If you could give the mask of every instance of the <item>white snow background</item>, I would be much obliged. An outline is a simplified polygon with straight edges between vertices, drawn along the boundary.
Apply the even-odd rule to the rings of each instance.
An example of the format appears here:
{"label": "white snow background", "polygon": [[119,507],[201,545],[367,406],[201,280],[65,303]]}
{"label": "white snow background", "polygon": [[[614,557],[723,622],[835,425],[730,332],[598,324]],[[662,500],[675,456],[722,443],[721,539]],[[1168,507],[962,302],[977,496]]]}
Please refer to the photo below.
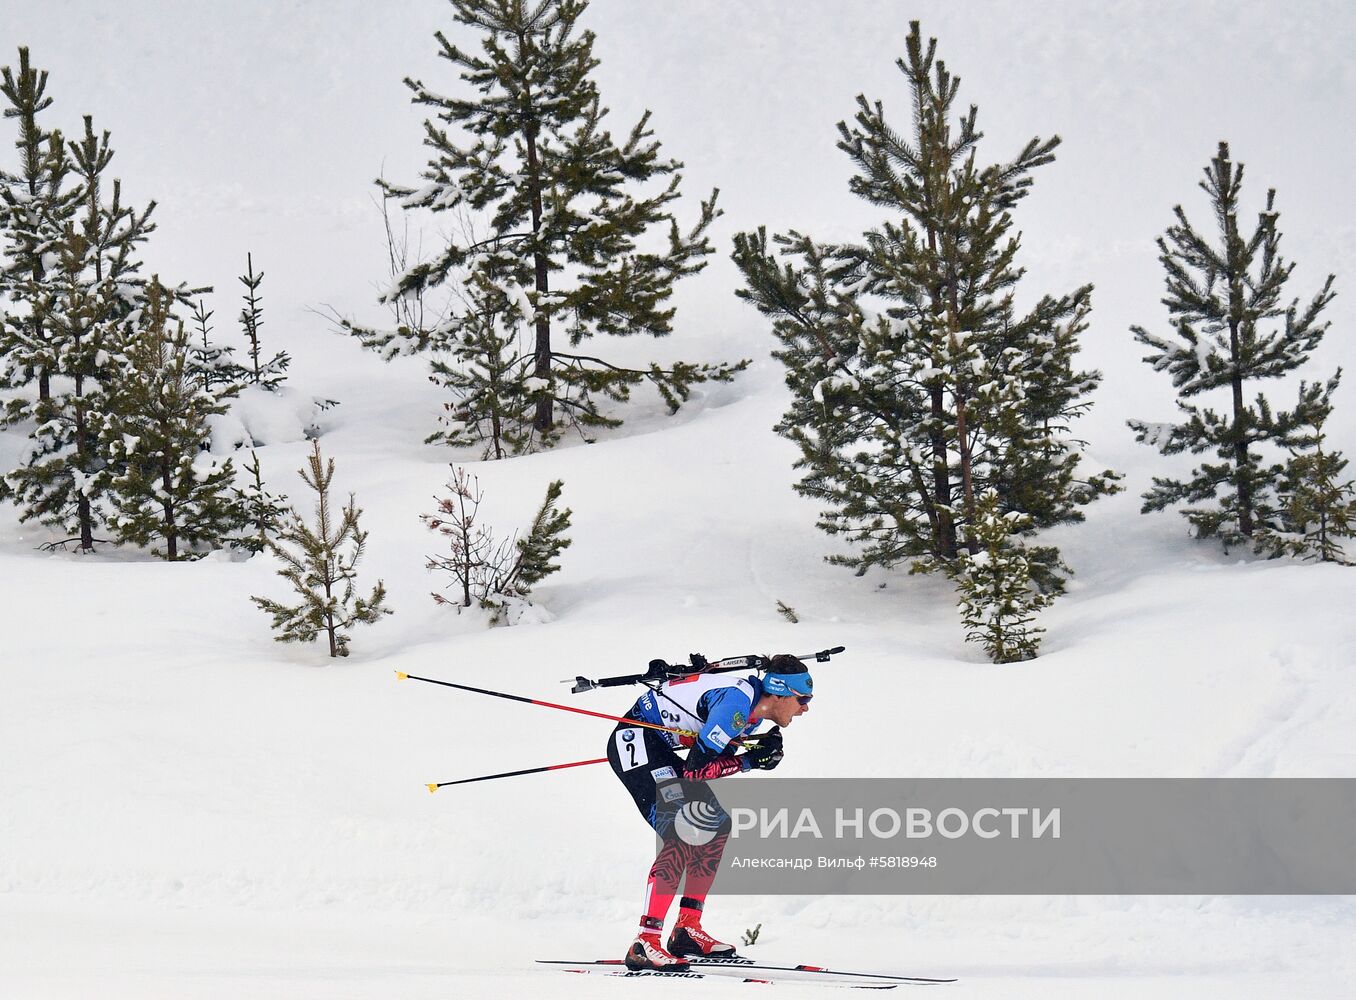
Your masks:
{"label": "white snow background", "polygon": [[[322,417],[323,445],[372,533],[362,578],[386,580],[395,616],[355,633],[349,660],[275,642],[248,595],[285,593],[269,559],[166,565],[136,553],[43,554],[48,533],[0,509],[0,996],[20,998],[402,998],[744,995],[758,985],[609,980],[539,970],[534,957],[620,957],[635,925],[652,840],[608,770],[599,766],[427,793],[422,783],[601,755],[609,724],[393,679],[396,669],[556,700],[571,700],[560,678],[637,671],[651,658],[849,647],[817,675],[815,709],[789,732],[784,776],[1356,776],[1356,570],[1234,557],[1190,540],[1178,514],[1139,516],[1139,495],[1163,461],[1132,440],[1124,418],[1173,419],[1169,381],[1141,363],[1129,324],[1166,329],[1154,242],[1179,201],[1202,227],[1209,215],[1196,181],[1222,138],[1246,166],[1245,199],[1251,213],[1275,185],[1295,294],[1305,299],[1336,271],[1332,330],[1305,377],[1354,366],[1353,14],[1339,3],[668,3],[595,0],[587,14],[616,133],[649,107],[665,153],[687,162],[684,219],[714,185],[722,189],[711,267],[680,286],[677,333],[662,345],[606,345],[629,356],[756,360],[736,384],[706,389],[674,420],[642,393],[621,431],[542,455],[474,466],[492,525],[522,524],[552,478],[563,478],[575,542],[537,596],[552,621],[491,631],[433,605],[424,560],[438,545],[419,520],[460,454],[424,444],[441,402],[419,358],[384,365],[308,311],[326,306],[375,322],[385,256],[371,178],[415,181],[425,157],[404,74],[446,93],[458,88],[430,37],[452,23],[439,1],[47,3],[0,7],[0,63],[14,64],[19,43],[51,74],[49,121],[73,132],[86,112],[111,133],[126,197],[159,201],[147,272],[215,287],[217,337],[232,342],[246,251],[264,273],[265,345],[292,352],[294,394],[342,400]],[[1086,524],[1057,533],[1076,580],[1050,612],[1040,660],[999,668],[963,642],[951,595],[940,582],[874,572],[862,580],[821,560],[834,544],[814,528],[815,506],[792,493],[794,449],[770,430],[787,403],[764,320],[735,297],[730,235],[759,225],[843,238],[881,219],[849,194],[834,127],[862,91],[907,125],[906,89],[896,67],[911,18],[919,18],[980,113],[983,160],[1012,155],[1031,134],[1066,140],[1018,211],[1027,297],[1097,285],[1083,359],[1107,375],[1084,431],[1090,464],[1126,471],[1127,493],[1092,507]],[[713,897],[707,926],[730,939],[761,921],[757,958],[962,978],[943,995],[963,997],[1353,997],[1355,905],[1349,897],[880,897]],[[305,413],[256,405],[239,414],[268,428],[260,458],[271,486],[299,500]],[[1337,396],[1331,441],[1356,455],[1356,394],[1349,381]],[[620,713],[631,691],[574,697],[579,706]],[[0,459],[11,463],[21,442],[0,434]],[[773,611],[780,599],[803,617],[792,626]],[[775,985],[777,996],[813,995],[815,987]]]}

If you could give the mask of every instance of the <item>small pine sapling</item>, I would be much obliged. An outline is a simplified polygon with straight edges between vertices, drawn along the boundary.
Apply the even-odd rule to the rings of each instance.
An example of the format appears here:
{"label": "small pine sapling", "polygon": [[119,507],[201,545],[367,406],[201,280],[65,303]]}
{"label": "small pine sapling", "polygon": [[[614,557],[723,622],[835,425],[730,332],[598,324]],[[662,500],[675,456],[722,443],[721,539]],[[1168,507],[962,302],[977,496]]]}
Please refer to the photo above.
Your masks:
{"label": "small pine sapling", "polygon": [[978,499],[971,544],[963,548],[956,577],[958,601],[968,641],[980,642],[993,663],[1008,663],[1036,657],[1043,629],[1034,624],[1037,613],[1052,602],[1053,597],[1041,592],[1034,584],[1027,551],[1014,534],[1029,527],[1028,518],[1019,512],[1002,514],[996,494],[987,493]]}
{"label": "small pine sapling", "polygon": [[743,945],[748,946],[756,945],[761,929],[761,922],[751,929],[746,929],[743,933]]}
{"label": "small pine sapling", "polygon": [[174,294],[154,277],[147,287],[145,305],[131,324],[121,350],[126,362],[104,418],[103,450],[115,460],[107,474],[109,500],[114,510],[108,519],[121,541],[148,546],[168,560],[193,559],[226,541],[246,523],[246,516],[231,487],[235,472],[230,458],[221,463],[211,457],[209,419],[224,412],[226,406],[201,387],[199,378],[188,369],[189,337],[183,325],[172,313]]}
{"label": "small pine sapling", "polygon": [[549,484],[543,501],[534,517],[527,534],[516,542],[517,556],[503,581],[505,591],[525,595],[539,582],[560,568],[557,562],[561,552],[571,544],[565,533],[569,527],[572,511],[568,508],[561,510],[556,507],[564,486],[558,479]]}
{"label": "small pine sapling", "polygon": [[270,359],[264,362],[259,332],[263,324],[262,307],[259,290],[265,272],[253,273],[252,254],[247,254],[247,273],[238,277],[246,290],[243,297],[245,303],[239,317],[248,345],[247,349],[249,360],[243,369],[245,380],[250,384],[259,385],[270,391],[276,391],[286,377],[286,371],[290,364],[290,355],[285,351],[278,352]]}
{"label": "small pine sapling", "polygon": [[1342,478],[1348,462],[1340,451],[1326,451],[1324,445],[1323,419],[1313,422],[1309,448],[1294,454],[1286,466],[1282,496],[1284,519],[1290,532],[1280,545],[1274,546],[1272,554],[1290,553],[1308,560],[1352,565],[1341,542],[1356,537],[1356,481]]}
{"label": "small pine sapling", "polygon": [[778,599],[776,603],[776,609],[779,614],[789,622],[793,624],[799,623],[800,620],[794,608],[791,607]]}
{"label": "small pine sapling", "polygon": [[452,579],[448,587],[456,595],[451,599],[435,591],[434,602],[460,609],[478,606],[492,611],[491,624],[510,624],[518,611],[529,603],[525,600],[534,586],[559,569],[558,555],[572,543],[565,535],[570,525],[571,510],[556,508],[564,483],[553,481],[525,536],[498,540],[490,528],[478,522],[479,508],[484,496],[477,479],[455,465],[446,496],[436,497],[437,513],[420,515],[427,527],[448,539],[448,555],[428,557],[426,568],[447,572]]}
{"label": "small pine sapling", "polygon": [[302,602],[291,606],[265,598],[251,597],[252,601],[273,617],[272,628],[279,633],[275,638],[281,642],[312,642],[323,632],[328,638],[330,657],[349,656],[349,629],[358,624],[371,624],[393,611],[385,606],[386,591],[380,579],[367,599],[355,596],[356,566],[364,551],[367,534],[359,528],[360,511],[351,493],[336,522],[329,496],[335,466],[332,458],[322,464],[320,445],[315,440],[307,469],[299,470],[303,480],[317,495],[315,528],[308,527],[295,508],[290,508],[275,538],[267,539],[267,549],[285,563],[278,573],[291,583]]}
{"label": "small pine sapling", "polygon": [[238,394],[244,379],[244,370],[233,361],[234,348],[218,344],[211,339],[212,328],[210,322],[214,312],[207,309],[204,300],[200,298],[194,304],[192,315],[197,330],[189,349],[189,370],[199,381],[204,391],[219,398],[227,398]]}
{"label": "small pine sapling", "polygon": [[251,449],[251,462],[245,466],[245,485],[236,487],[236,496],[253,528],[251,533],[240,537],[235,544],[255,554],[267,549],[270,534],[275,534],[282,518],[287,512],[286,495],[273,495],[266,490],[257,453]]}
{"label": "small pine sapling", "polygon": [[435,591],[432,595],[435,603],[456,606],[459,610],[473,605],[473,589],[477,594],[483,589],[487,566],[498,549],[488,529],[476,522],[483,495],[477,479],[469,475],[463,467],[453,467],[453,479],[447,484],[448,496],[436,497],[437,513],[421,515],[421,519],[429,529],[438,532],[448,539],[450,551],[447,556],[428,557],[426,568],[444,570],[450,574],[461,595],[452,601]]}

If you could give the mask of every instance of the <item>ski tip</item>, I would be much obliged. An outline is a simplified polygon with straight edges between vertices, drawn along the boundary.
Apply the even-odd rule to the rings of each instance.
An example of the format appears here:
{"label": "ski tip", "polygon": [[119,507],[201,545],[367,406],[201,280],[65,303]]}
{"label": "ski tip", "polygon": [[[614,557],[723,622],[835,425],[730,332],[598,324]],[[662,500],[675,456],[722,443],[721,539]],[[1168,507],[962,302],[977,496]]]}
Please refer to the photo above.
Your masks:
{"label": "ski tip", "polygon": [[408,679],[409,675],[406,673],[399,671],[395,671],[397,680],[401,680]]}
{"label": "ski tip", "polygon": [[436,792],[440,786],[435,783],[427,783],[426,786],[431,794]]}

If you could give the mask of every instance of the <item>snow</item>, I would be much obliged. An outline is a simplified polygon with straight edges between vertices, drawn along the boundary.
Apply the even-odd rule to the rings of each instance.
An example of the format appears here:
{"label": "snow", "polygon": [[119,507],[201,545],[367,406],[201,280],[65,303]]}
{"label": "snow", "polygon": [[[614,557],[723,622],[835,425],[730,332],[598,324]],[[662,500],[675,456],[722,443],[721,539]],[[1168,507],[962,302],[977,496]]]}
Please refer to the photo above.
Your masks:
{"label": "snow", "polygon": [[[875,571],[860,579],[822,561],[843,544],[814,529],[818,505],[793,494],[795,447],[771,433],[788,400],[761,316],[733,298],[728,235],[761,224],[839,240],[880,219],[848,195],[833,128],[859,90],[900,108],[896,67],[906,24],[882,31],[880,6],[594,3],[602,93],[623,122],[651,103],[664,152],[686,161],[688,196],[723,187],[711,268],[679,289],[676,333],[662,343],[607,345],[628,358],[756,359],[732,385],[703,386],[673,420],[660,399],[637,392],[622,430],[501,464],[425,444],[443,400],[418,357],[382,363],[301,310],[314,302],[377,310],[373,283],[386,267],[370,177],[416,178],[425,153],[401,76],[439,73],[430,31],[447,23],[444,4],[198,5],[192,18],[71,1],[0,12],[0,34],[31,44],[69,128],[86,109],[114,131],[129,198],[161,200],[147,268],[218,286],[212,307],[229,317],[246,248],[270,262],[272,330],[294,360],[284,392],[248,391],[212,431],[217,458],[255,443],[270,489],[309,509],[300,479],[316,394],[341,400],[319,426],[340,495],[355,492],[370,537],[357,585],[386,581],[394,616],[354,632],[352,657],[330,662],[322,647],[275,644],[249,594],[279,594],[276,562],[265,556],[168,565],[128,550],[87,557],[38,549],[56,536],[0,506],[0,600],[6,637],[0,691],[0,996],[25,999],[748,996],[758,986],[617,981],[538,970],[531,957],[618,957],[634,928],[652,841],[605,766],[427,792],[423,783],[601,755],[605,722],[394,680],[398,670],[613,712],[627,708],[631,690],[569,696],[561,678],[640,671],[649,658],[849,647],[816,675],[820,699],[788,735],[784,776],[1356,776],[1356,637],[1350,621],[1356,570],[1234,557],[1191,541],[1177,513],[1141,517],[1139,493],[1170,466],[1123,427],[1127,413],[1171,414],[1169,380],[1143,364],[1129,324],[1167,331],[1153,241],[1177,200],[1201,217],[1194,181],[1222,132],[1249,165],[1245,202],[1276,184],[1301,293],[1318,273],[1356,274],[1347,134],[1326,158],[1288,156],[1350,101],[1350,13],[1320,7],[1287,18],[1248,4],[1220,36],[1214,8],[1164,10],[1149,28],[1134,4],[1079,21],[1017,5],[930,7],[919,14],[980,111],[989,156],[1058,129],[1066,144],[1017,211],[1030,293],[1098,282],[1084,365],[1106,370],[1095,412],[1075,430],[1091,442],[1086,466],[1127,471],[1127,489],[1055,536],[1077,576],[1048,613],[1041,658],[997,668],[963,640],[952,589],[941,580]],[[871,897],[713,897],[707,925],[730,939],[761,921],[757,958],[962,978],[943,995],[968,998],[1333,997],[1351,995],[1356,902],[1344,897]],[[575,539],[519,624],[503,629],[434,605],[424,560],[439,542],[419,521],[454,460],[481,477],[484,520],[504,534],[529,519],[548,481],[563,478]],[[1356,414],[1349,387],[1337,399],[1331,437],[1351,450]],[[1314,369],[1356,364],[1356,341],[1333,335]],[[0,432],[0,469],[12,468],[26,441]],[[1334,331],[1351,328],[1351,297],[1333,303]],[[1220,44],[1188,58],[1184,46],[1208,31]],[[777,997],[823,995],[819,988],[777,985]],[[1194,111],[1202,91],[1238,95]],[[68,32],[77,15],[90,15],[89,39]],[[110,62],[122,44],[137,44],[138,60]]]}
{"label": "snow", "polygon": [[[1023,666],[993,667],[962,641],[950,594],[940,582],[898,575],[862,580],[820,561],[833,543],[812,528],[814,507],[789,491],[791,447],[766,433],[784,401],[771,364],[751,371],[740,398],[673,425],[645,419],[595,445],[474,467],[485,489],[484,517],[502,531],[529,517],[542,482],[561,476],[575,525],[561,571],[533,595],[550,621],[496,629],[432,604],[422,558],[437,544],[415,517],[445,477],[444,453],[421,446],[393,413],[380,423],[341,422],[321,441],[337,462],[336,489],[356,491],[371,538],[358,583],[385,578],[396,615],[355,633],[349,661],[329,662],[322,648],[275,645],[247,596],[279,586],[268,558],[186,564],[34,554],[31,527],[4,522],[5,606],[19,623],[84,622],[98,627],[20,629],[9,641],[0,706],[0,795],[7,805],[0,831],[0,980],[27,997],[124,996],[329,996],[630,995],[655,988],[533,970],[526,957],[617,954],[634,925],[650,840],[605,767],[426,793],[423,783],[600,754],[607,724],[393,679],[399,670],[617,712],[633,692],[599,691],[570,700],[561,678],[641,669],[648,658],[846,645],[849,653],[819,671],[816,710],[788,734],[787,772],[799,776],[1345,775],[1352,772],[1351,579],[1343,568],[1232,561],[1188,542],[1168,519],[1139,518],[1133,498],[1114,497],[1063,540],[1079,586],[1047,614],[1045,655]],[[961,996],[1293,995],[1308,982],[1322,996],[1355,971],[1345,948],[1356,914],[1344,899],[978,897],[720,898],[711,902],[711,924],[729,934],[763,922],[758,957],[962,976]],[[323,375],[345,399],[393,399],[405,375],[375,366]],[[304,440],[259,448],[271,484],[295,496]],[[685,473],[741,484],[735,504],[723,491],[683,487]],[[777,599],[798,609],[794,627],[775,614]],[[735,994],[740,984],[708,983],[703,995]],[[887,691],[898,690],[899,714],[881,708]],[[432,418],[432,409],[412,405],[406,418]]]}
{"label": "snow", "polygon": [[526,289],[511,282],[504,288],[510,300],[517,307],[523,323],[532,323],[536,317],[536,309]]}
{"label": "snow", "polygon": [[307,429],[316,417],[316,401],[309,395],[286,385],[272,392],[260,386],[249,386],[232,402],[229,413],[212,418],[211,425],[214,448],[221,450],[226,447],[245,447],[299,442],[307,437]]}

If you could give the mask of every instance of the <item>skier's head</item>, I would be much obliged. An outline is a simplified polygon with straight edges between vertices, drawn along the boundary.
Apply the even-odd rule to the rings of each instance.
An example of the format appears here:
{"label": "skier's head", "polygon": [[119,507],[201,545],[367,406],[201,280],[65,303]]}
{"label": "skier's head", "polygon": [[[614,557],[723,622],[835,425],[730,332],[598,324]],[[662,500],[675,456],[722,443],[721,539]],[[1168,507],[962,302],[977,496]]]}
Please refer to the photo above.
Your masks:
{"label": "skier's head", "polygon": [[809,710],[809,704],[813,695],[813,681],[805,664],[793,655],[781,654],[771,658],[762,681],[762,694],[753,712],[755,718],[771,720],[781,727],[786,727],[793,719]]}

